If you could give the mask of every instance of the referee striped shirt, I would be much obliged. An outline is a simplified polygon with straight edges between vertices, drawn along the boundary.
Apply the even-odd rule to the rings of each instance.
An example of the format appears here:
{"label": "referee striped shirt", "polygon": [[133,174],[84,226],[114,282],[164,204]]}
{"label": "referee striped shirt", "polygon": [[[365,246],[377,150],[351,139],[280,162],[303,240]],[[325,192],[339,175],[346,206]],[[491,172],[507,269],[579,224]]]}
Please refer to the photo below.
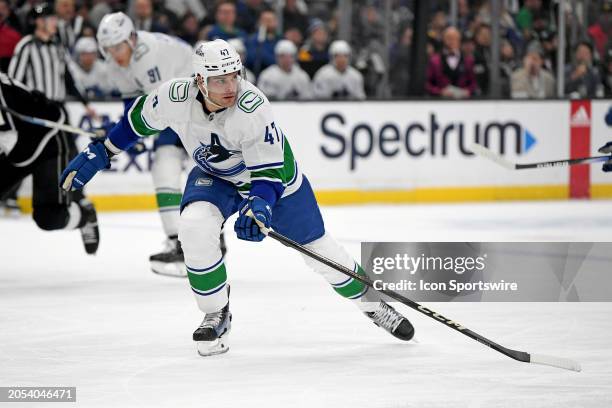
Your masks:
{"label": "referee striped shirt", "polygon": [[9,65],[8,73],[10,77],[25,84],[31,88],[44,93],[46,97],[52,100],[64,102],[66,95],[66,70],[67,70],[64,47],[60,44],[52,42],[44,42],[31,35],[27,35],[20,40],[15,49],[14,54]]}

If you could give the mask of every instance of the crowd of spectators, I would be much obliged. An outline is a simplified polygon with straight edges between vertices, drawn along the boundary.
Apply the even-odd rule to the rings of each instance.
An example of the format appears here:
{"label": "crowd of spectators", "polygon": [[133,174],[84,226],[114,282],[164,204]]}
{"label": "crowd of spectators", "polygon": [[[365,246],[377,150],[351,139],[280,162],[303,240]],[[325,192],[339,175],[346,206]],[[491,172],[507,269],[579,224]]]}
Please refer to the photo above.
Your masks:
{"label": "crowd of spectators", "polygon": [[[104,61],[96,50],[95,35],[98,24],[105,14],[123,10],[133,19],[136,29],[173,35],[191,44],[220,38],[229,41],[242,53],[249,72],[248,79],[265,87],[272,99],[354,99],[385,97],[408,98],[412,76],[410,72],[414,34],[414,0],[393,0],[390,18],[385,18],[383,0],[353,0],[350,42],[338,41],[340,14],[335,0],[283,0],[279,6],[277,1],[253,0],[56,0],[54,6],[58,21],[58,39],[72,55],[72,68],[94,98],[112,95],[112,74],[104,73]],[[492,88],[490,83],[492,30],[491,3],[486,0],[457,0],[457,12],[452,25],[449,1],[428,1],[430,18],[427,36],[426,76],[423,97],[460,99],[489,97]],[[557,3],[553,0],[501,0],[499,85],[502,98],[553,98],[557,96]],[[567,42],[570,46],[564,51],[564,95],[573,98],[612,97],[612,0],[589,1],[590,8],[580,10],[588,19],[578,18],[575,10],[569,9],[564,12],[568,23]],[[0,0],[0,69],[5,73],[18,41],[33,29],[27,15],[39,0]],[[391,30],[392,44],[385,44],[385,32]],[[592,22],[583,27],[584,20]]]}

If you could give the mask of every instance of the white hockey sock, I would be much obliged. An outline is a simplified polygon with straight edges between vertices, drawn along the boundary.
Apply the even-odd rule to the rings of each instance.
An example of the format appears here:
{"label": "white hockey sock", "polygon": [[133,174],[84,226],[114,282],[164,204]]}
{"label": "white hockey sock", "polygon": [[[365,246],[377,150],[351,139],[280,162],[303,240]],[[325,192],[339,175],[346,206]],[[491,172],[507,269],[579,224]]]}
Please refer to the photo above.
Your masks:
{"label": "white hockey sock", "polygon": [[158,207],[164,230],[167,236],[177,235],[179,226],[179,210],[182,197],[182,187],[180,177],[182,171],[183,153],[182,149],[176,146],[167,145],[158,147],[156,151],[152,168],[152,173]]}
{"label": "white hockey sock", "polygon": [[189,281],[197,303],[200,310],[205,313],[217,312],[228,303],[227,287],[227,274],[220,247],[220,233],[223,217],[217,207],[207,202],[195,202],[188,205],[183,211],[180,217],[179,230],[179,239],[183,248]]}

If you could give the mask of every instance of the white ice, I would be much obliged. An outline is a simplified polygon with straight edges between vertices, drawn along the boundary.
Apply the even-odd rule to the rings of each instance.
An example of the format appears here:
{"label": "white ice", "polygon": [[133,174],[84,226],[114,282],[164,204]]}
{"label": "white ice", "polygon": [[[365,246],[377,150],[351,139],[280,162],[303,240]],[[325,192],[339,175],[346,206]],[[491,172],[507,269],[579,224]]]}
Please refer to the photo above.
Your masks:
{"label": "white ice", "polygon": [[[309,271],[298,254],[269,239],[260,244],[240,242],[232,234],[233,219],[228,222],[228,272],[232,286],[231,307],[234,317],[229,354],[206,358],[198,357],[190,335],[202,319],[186,280],[153,275],[148,269],[148,255],[161,247],[162,234],[157,214],[153,213],[100,213],[102,241],[98,256],[85,256],[78,232],[44,232],[37,229],[29,217],[12,220],[0,218],[0,386],[77,386],[77,407],[489,407],[612,407],[612,303],[434,303],[427,306],[508,347],[530,352],[552,354],[579,360],[584,370],[580,373],[516,362],[406,307],[398,306],[415,324],[418,342],[402,343],[371,324],[353,305],[337,296],[320,277]],[[579,202],[329,207],[323,208],[327,228],[358,258],[360,241],[609,241],[612,236],[612,202]]]}

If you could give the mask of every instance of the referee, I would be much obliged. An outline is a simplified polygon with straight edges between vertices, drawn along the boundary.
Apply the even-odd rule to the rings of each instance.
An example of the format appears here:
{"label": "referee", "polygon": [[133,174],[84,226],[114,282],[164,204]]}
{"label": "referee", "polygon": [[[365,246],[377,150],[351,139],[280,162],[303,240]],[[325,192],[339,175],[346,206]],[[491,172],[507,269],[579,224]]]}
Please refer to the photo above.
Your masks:
{"label": "referee", "polygon": [[66,60],[66,50],[64,46],[56,41],[58,21],[51,6],[46,3],[41,3],[32,9],[28,15],[28,23],[32,24],[34,28],[33,34],[27,35],[20,40],[15,49],[14,54],[9,65],[8,74],[12,79],[23,83],[33,89],[41,92],[49,99],[61,104],[65,101],[67,88],[71,90],[85,106],[88,115],[96,117],[94,110],[88,107],[87,101],[77,86],[68,68]]}

